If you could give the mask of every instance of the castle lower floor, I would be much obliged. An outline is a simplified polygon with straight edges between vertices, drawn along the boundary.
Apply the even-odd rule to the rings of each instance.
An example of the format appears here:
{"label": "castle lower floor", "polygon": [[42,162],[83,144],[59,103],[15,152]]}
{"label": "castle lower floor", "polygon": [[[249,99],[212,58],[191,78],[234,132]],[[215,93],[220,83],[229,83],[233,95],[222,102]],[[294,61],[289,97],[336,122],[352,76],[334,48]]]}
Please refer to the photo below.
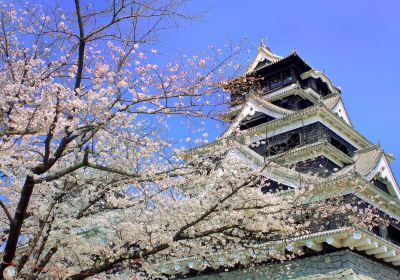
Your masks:
{"label": "castle lower floor", "polygon": [[339,251],[318,255],[305,257],[276,264],[270,264],[250,269],[244,269],[233,271],[205,275],[200,273],[196,276],[188,278],[194,280],[262,280],[266,279],[281,280],[287,279],[306,280],[338,279],[345,280],[400,280],[400,269],[387,265],[368,257],[347,249]]}

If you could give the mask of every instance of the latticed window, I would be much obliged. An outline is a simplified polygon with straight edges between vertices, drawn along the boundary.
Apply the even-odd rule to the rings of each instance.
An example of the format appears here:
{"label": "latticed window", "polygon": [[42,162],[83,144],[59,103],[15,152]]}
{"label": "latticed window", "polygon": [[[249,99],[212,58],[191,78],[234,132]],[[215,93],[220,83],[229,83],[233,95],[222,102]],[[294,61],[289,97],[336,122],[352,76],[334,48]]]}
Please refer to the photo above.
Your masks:
{"label": "latticed window", "polygon": [[273,89],[281,86],[282,84],[282,79],[281,74],[280,74],[273,76],[270,80],[270,88]]}
{"label": "latticed window", "polygon": [[296,147],[310,144],[325,140],[342,152],[350,156],[356,151],[356,148],[343,139],[320,122],[317,122],[312,124],[308,125],[265,139],[261,145],[260,144],[252,145],[253,150],[264,156],[270,156],[287,151]]}
{"label": "latticed window", "polygon": [[291,70],[289,69],[287,70],[282,73],[283,83],[286,84],[291,82],[292,80]]}

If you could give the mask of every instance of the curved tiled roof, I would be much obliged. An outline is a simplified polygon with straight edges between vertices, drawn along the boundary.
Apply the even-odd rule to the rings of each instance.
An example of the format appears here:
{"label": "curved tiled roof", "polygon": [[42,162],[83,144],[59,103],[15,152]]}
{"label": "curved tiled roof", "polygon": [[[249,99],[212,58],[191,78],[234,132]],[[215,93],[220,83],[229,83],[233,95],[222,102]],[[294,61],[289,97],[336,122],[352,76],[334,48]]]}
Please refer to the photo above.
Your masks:
{"label": "curved tiled roof", "polygon": [[259,112],[277,119],[282,118],[295,112],[275,105],[270,102],[251,94],[249,99],[246,102],[242,108],[241,112],[233,119],[232,123],[223,133],[221,137],[227,137],[233,132],[235,128],[239,126],[243,119],[249,115],[251,111]]}
{"label": "curved tiled roof", "polygon": [[[311,248],[311,251],[318,252],[322,250],[315,246],[313,250],[312,245],[320,245],[325,243],[337,248],[344,249],[349,248],[356,251],[366,253],[372,258],[375,258],[395,267],[399,267],[400,265],[396,257],[400,254],[400,248],[399,246],[364,229],[351,227],[344,227],[331,230],[328,230],[291,237],[284,240],[273,240],[265,242],[261,242],[253,247],[253,251],[246,248],[238,248],[235,250],[217,251],[208,255],[207,259],[201,256],[190,256],[165,262],[156,263],[152,268],[152,273],[156,275],[162,273],[169,275],[180,273],[188,273],[191,268],[200,272],[210,266],[210,261],[215,260],[219,267],[224,267],[224,258],[231,258],[244,265],[249,265],[257,259],[260,261],[267,259],[272,259],[274,252],[282,252],[291,248]],[[303,249],[297,252],[293,251],[294,255],[302,256],[304,253]],[[345,273],[341,279],[348,279],[348,273]],[[373,248],[380,248],[380,250],[374,252]],[[388,255],[381,256],[382,252]],[[325,277],[317,279],[329,279]]]}
{"label": "curved tiled roof", "polygon": [[310,77],[317,79],[319,78],[320,79],[325,83],[326,83],[332,93],[336,93],[334,94],[340,93],[340,90],[336,87],[333,84],[324,72],[318,71],[314,69],[312,69],[308,71],[301,74],[301,78],[304,79],[306,79]]}
{"label": "curved tiled roof", "polygon": [[294,50],[288,55],[277,60],[267,64],[261,67],[257,68],[253,70],[248,70],[246,73],[246,75],[250,75],[273,65],[278,63],[291,57],[298,57],[308,68],[312,69],[312,67],[302,58],[298,55],[297,51]]}
{"label": "curved tiled roof", "polygon": [[278,106],[255,95],[250,95],[253,100],[254,100],[261,105],[264,106],[270,110],[279,114],[286,115],[293,113],[294,111],[283,108]]}
{"label": "curved tiled roof", "polygon": [[355,164],[356,171],[362,176],[365,177],[367,176],[373,171],[377,164],[383,154],[383,152],[381,148],[377,145],[372,146],[362,150],[357,151],[354,156]]}
{"label": "curved tiled roof", "polygon": [[332,110],[337,104],[340,100],[341,99],[339,95],[335,95],[335,96],[325,99],[322,101],[325,106],[329,109]]}
{"label": "curved tiled roof", "polygon": [[247,73],[254,72],[252,71],[258,70],[257,67],[258,64],[263,61],[262,58],[264,59],[268,59],[269,62],[268,65],[273,63],[282,59],[283,57],[280,56],[273,53],[269,47],[265,46],[263,39],[261,39],[261,42],[258,48],[258,52],[256,57],[252,63],[251,63],[246,72]]}

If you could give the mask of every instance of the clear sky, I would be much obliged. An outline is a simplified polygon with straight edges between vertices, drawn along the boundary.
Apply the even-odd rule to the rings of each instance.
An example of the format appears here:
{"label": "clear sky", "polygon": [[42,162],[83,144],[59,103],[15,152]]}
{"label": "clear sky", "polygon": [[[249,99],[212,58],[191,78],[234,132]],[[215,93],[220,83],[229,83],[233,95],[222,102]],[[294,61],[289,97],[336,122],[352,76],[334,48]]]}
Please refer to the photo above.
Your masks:
{"label": "clear sky", "polygon": [[228,39],[239,40],[247,34],[251,42],[258,44],[261,37],[268,37],[267,45],[277,54],[286,55],[295,47],[303,58],[317,70],[324,70],[336,86],[340,86],[343,91],[342,96],[351,119],[356,129],[374,143],[380,142],[385,151],[396,155],[398,159],[391,165],[399,182],[400,180],[400,88],[399,84],[400,80],[400,1],[321,1],[317,0],[301,1],[281,0],[277,1],[261,0],[193,0],[186,9],[195,13],[210,8],[209,12],[199,21],[182,23],[178,30],[170,30],[160,38],[164,43],[159,47],[167,53],[179,49],[189,54],[205,48],[210,44],[221,45]]}

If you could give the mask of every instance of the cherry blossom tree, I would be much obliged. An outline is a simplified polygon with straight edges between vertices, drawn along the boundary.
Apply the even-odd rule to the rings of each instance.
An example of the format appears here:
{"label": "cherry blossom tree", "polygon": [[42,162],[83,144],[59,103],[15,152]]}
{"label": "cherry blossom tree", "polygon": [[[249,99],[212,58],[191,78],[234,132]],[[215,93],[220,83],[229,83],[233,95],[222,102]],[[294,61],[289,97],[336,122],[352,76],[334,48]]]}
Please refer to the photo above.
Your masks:
{"label": "cherry blossom tree", "polygon": [[102,273],[112,274],[128,269],[150,277],[149,267],[156,262],[191,255],[206,256],[217,249],[230,250],[252,246],[258,242],[307,232],[311,222],[305,218],[313,214],[313,221],[325,219],[337,204],[336,213],[349,213],[353,208],[344,206],[338,201],[309,203],[309,192],[317,183],[317,179],[289,195],[273,192],[262,195],[258,186],[268,184],[264,174],[273,164],[266,161],[255,167],[232,152],[241,149],[242,143],[227,140],[189,153],[185,152],[168,133],[169,119],[183,118],[193,121],[216,117],[226,98],[226,92],[231,84],[245,86],[251,79],[241,77],[231,80],[241,69],[240,56],[244,49],[237,46],[222,50],[212,47],[202,56],[184,56],[164,66],[157,64],[157,51],[151,45],[159,31],[174,24],[178,18],[191,18],[180,11],[184,1],[175,0],[161,1],[108,1],[91,5],[75,0],[73,11],[67,12],[57,5],[49,9],[29,3],[19,6],[4,2],[0,4],[1,25],[0,44],[1,60],[0,123],[1,222],[1,237],[4,242],[1,271],[11,264],[15,265],[20,279],[80,279]]}

